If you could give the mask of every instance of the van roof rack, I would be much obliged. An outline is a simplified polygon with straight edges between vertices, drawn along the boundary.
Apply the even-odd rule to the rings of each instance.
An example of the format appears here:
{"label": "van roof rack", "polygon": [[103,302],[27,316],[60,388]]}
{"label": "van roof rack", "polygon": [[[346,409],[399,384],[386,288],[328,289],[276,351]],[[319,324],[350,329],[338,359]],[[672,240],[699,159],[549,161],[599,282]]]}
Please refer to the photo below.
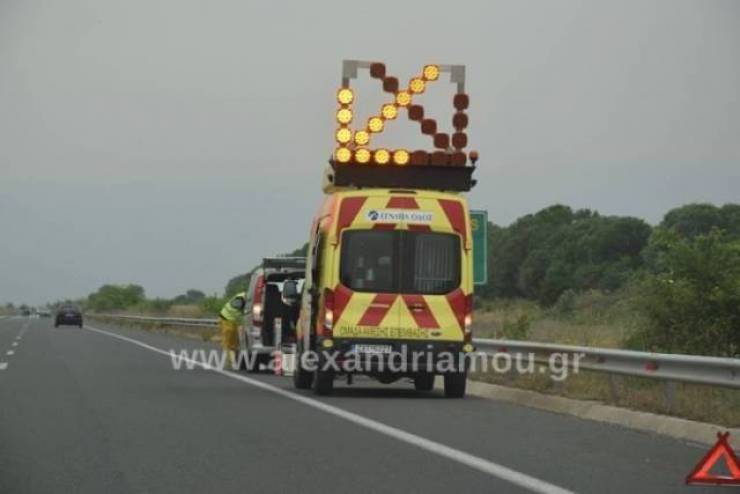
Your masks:
{"label": "van roof rack", "polygon": [[265,269],[272,269],[284,271],[294,269],[304,270],[306,266],[306,257],[271,257],[263,259],[262,267]]}

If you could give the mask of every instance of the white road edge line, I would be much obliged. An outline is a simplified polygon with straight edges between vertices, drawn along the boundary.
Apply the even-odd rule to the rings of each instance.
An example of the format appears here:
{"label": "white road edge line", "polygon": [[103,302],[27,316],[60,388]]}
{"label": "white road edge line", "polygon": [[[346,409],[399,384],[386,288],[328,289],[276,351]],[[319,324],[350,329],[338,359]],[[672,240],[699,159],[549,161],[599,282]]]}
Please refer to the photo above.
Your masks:
{"label": "white road edge line", "polygon": [[0,370],[6,370],[8,367],[8,363],[4,362],[0,362]]}
{"label": "white road edge line", "polygon": [[[566,489],[479,457],[365,417],[302,395],[263,382],[252,378],[208,366],[204,363],[185,358],[179,357],[181,360],[189,362],[202,368],[245,383],[303,404],[343,419],[392,438],[417,447],[429,452],[449,459],[533,492],[543,494],[575,494],[571,491]],[[138,340],[100,329],[85,325],[85,329],[130,343],[140,347],[172,358],[171,353]]]}

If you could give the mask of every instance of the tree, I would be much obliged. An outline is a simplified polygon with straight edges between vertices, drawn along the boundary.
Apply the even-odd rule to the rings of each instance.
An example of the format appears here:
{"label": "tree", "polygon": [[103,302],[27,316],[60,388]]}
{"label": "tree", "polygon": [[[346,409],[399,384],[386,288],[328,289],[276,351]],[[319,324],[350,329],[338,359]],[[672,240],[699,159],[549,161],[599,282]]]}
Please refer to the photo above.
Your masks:
{"label": "tree", "polygon": [[107,284],[99,288],[96,292],[89,295],[87,303],[90,308],[97,311],[116,310],[121,310],[141,303],[145,301],[145,293],[143,287],[134,284],[122,285],[115,285]]}
{"label": "tree", "polygon": [[300,247],[286,254],[285,253],[285,257],[303,257],[307,256],[308,248],[308,242],[306,242]]}
{"label": "tree", "polygon": [[193,289],[188,289],[185,294],[179,295],[173,299],[173,303],[177,304],[186,305],[197,304],[207,297],[206,296],[205,293],[199,290]]}
{"label": "tree", "polygon": [[225,297],[228,298],[238,293],[247,291],[250,282],[251,272],[246,274],[240,274],[235,276],[229,280],[225,288]]}
{"label": "tree", "polygon": [[570,289],[579,291],[591,289],[614,290],[623,285],[642,265],[641,251],[650,237],[651,227],[640,219],[628,217],[605,217],[587,209],[574,211],[566,206],[556,205],[519,219],[508,227],[491,226],[489,233],[489,285],[478,292],[489,296],[512,297],[526,297],[548,305],[554,303],[564,291]]}
{"label": "tree", "polygon": [[638,306],[645,319],[645,324],[630,340],[630,345],[637,348],[659,351],[735,357],[740,356],[740,242],[719,229],[714,229],[707,234],[699,234],[692,238],[683,237],[677,230],[661,230],[660,235],[661,249],[652,272],[646,275],[641,287],[641,295],[638,299]]}
{"label": "tree", "polygon": [[735,237],[740,236],[740,204],[729,204],[719,207],[706,203],[695,203],[686,205],[670,210],[665,216],[659,227],[666,229],[673,230],[681,236],[692,238],[698,235],[707,235],[715,228],[723,230],[728,234]]}

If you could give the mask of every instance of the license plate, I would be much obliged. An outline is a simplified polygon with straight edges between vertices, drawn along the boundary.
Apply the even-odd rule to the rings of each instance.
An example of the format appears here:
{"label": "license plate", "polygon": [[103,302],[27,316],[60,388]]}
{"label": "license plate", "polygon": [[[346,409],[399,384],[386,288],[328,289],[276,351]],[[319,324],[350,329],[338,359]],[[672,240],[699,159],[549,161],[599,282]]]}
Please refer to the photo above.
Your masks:
{"label": "license plate", "polygon": [[392,345],[379,345],[361,344],[357,344],[353,346],[353,352],[357,353],[372,354],[390,354],[392,351]]}

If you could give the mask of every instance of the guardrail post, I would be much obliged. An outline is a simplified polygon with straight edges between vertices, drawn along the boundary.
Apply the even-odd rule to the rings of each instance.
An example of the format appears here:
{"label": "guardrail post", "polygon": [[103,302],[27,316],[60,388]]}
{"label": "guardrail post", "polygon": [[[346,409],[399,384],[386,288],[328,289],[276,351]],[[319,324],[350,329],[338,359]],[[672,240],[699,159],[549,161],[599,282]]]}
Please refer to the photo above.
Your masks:
{"label": "guardrail post", "polygon": [[619,392],[618,388],[621,380],[621,377],[615,374],[609,374],[608,377],[609,393],[609,397],[611,403],[617,404],[619,396]]}
{"label": "guardrail post", "polygon": [[675,399],[676,385],[675,381],[666,380],[664,383],[664,389],[663,387],[664,395],[664,401],[666,408],[669,413],[673,411],[675,403]]}

